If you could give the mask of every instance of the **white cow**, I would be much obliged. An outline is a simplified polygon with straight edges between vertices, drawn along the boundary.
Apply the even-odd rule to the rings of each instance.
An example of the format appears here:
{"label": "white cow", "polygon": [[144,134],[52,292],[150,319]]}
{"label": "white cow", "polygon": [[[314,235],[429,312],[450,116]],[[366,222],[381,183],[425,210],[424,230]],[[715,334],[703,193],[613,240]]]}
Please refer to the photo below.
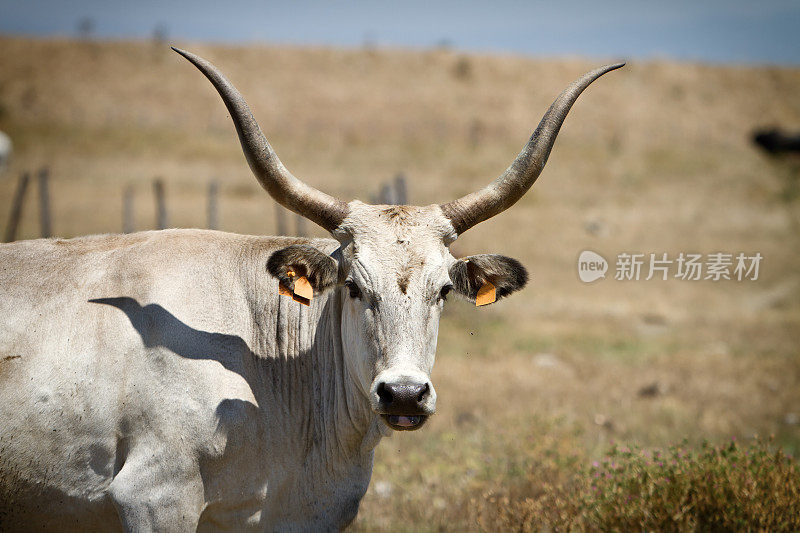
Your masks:
{"label": "white cow", "polygon": [[[434,362],[439,316],[450,291],[472,300],[493,301],[524,287],[528,274],[516,260],[491,254],[454,259],[447,247],[467,229],[513,205],[531,186],[542,169],[567,112],[584,87],[619,64],[596,69],[577,80],[555,101],[525,148],[509,169],[489,186],[450,203],[423,207],[374,205],[340,201],[301,182],[286,170],[264,137],[240,94],[211,64],[187,52],[177,50],[209,78],[229,109],[248,161],[259,181],[278,202],[328,229],[333,240],[245,236],[204,230],[177,230],[19,242],[0,246],[0,530],[75,531],[337,530],[352,522],[370,480],[374,446],[394,430],[416,430],[435,412],[436,394],[429,377]],[[314,297],[303,291],[308,281]]]}

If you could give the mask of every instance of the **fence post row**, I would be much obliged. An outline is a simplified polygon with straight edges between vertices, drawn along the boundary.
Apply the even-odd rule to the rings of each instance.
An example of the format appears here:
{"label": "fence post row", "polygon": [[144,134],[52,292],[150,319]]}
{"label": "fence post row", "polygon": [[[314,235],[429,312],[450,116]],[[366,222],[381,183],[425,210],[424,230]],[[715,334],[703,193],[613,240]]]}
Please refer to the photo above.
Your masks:
{"label": "fence post row", "polygon": [[[14,196],[8,224],[3,241],[8,242],[15,240],[23,209],[24,200],[30,179],[30,173],[24,171],[20,176]],[[52,235],[52,223],[50,207],[49,182],[49,169],[43,166],[38,174],[40,218],[41,237],[48,238]],[[377,202],[392,205],[405,205],[409,201],[405,175],[401,173],[394,178],[393,182],[383,183],[377,196],[371,198]],[[156,226],[159,230],[168,228],[168,218],[164,182],[160,177],[152,180],[156,207]],[[123,190],[122,229],[123,233],[135,232],[134,215],[134,204],[135,188],[129,184]],[[207,228],[216,230],[219,226],[219,185],[217,180],[212,180],[208,187],[207,216]],[[288,230],[286,210],[278,204],[276,208],[277,235],[286,235]],[[307,222],[304,217],[296,215],[296,230],[298,236],[308,236]]]}

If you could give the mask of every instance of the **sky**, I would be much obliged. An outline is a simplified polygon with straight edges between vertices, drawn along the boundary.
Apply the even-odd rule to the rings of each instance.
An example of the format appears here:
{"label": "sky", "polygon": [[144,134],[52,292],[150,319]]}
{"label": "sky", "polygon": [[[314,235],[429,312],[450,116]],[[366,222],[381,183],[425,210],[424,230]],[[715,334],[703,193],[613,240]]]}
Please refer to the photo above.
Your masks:
{"label": "sky", "polygon": [[45,36],[76,36],[80,20],[91,20],[91,35],[99,39],[149,39],[158,26],[170,40],[307,45],[427,48],[444,45],[467,51],[520,54],[543,57],[583,56],[595,58],[633,59],[666,58],[717,63],[800,65],[800,0],[676,0],[660,2],[641,0],[568,0],[528,1],[498,0],[426,1],[412,0],[398,1],[244,0],[0,0],[0,33]]}

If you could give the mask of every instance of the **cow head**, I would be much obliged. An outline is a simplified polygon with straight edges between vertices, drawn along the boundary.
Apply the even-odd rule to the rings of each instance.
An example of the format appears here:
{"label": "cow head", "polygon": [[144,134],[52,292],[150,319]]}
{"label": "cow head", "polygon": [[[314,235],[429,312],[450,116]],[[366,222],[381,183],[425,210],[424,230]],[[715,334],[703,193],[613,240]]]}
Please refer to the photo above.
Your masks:
{"label": "cow head", "polygon": [[610,65],[591,71],[570,85],[554,102],[517,158],[501,176],[484,188],[449,203],[422,207],[406,206],[368,205],[356,200],[346,203],[311,187],[294,177],[283,165],[263,135],[242,96],[214,66],[196,55],[175,49],[204,73],[221,95],[234,121],[247,161],[259,181],[276,201],[325,228],[342,244],[332,257],[308,245],[293,245],[274,253],[267,264],[268,271],[289,288],[299,277],[305,277],[314,291],[339,290],[343,302],[341,324],[346,364],[355,384],[374,410],[392,430],[418,429],[435,410],[436,394],[429,377],[434,361],[440,314],[447,296],[455,294],[473,301],[481,295],[482,303],[490,303],[524,287],[528,276],[520,262],[504,256],[480,255],[457,259],[450,254],[449,245],[466,230],[510,207],[525,194],[540,174],[567,113],[582,91],[600,76],[624,64]]}

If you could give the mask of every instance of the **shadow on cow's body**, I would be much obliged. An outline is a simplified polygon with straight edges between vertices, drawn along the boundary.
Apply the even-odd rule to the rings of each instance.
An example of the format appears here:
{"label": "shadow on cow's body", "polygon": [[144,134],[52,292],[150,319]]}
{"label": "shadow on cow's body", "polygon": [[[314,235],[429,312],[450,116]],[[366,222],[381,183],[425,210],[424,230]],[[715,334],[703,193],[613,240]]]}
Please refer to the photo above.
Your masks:
{"label": "shadow on cow's body", "polygon": [[226,369],[236,373],[247,379],[244,372],[244,361],[255,356],[245,341],[240,336],[203,331],[188,326],[159,304],[140,305],[136,299],[130,297],[90,298],[89,303],[105,304],[118,308],[125,314],[147,348],[162,347],[179,356],[191,359],[207,359],[217,361]]}

